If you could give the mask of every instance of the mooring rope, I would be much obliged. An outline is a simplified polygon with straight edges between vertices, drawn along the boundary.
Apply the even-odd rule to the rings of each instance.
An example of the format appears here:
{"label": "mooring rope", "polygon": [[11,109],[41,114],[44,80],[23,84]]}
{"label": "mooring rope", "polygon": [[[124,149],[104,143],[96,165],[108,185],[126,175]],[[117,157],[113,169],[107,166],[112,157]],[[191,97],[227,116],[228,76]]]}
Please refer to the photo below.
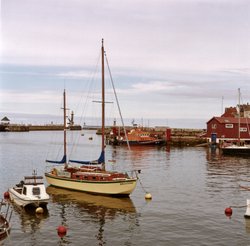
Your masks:
{"label": "mooring rope", "polygon": [[148,193],[144,187],[136,171],[136,176],[142,188],[145,193]]}
{"label": "mooring rope", "polygon": [[[231,206],[228,207],[232,208],[244,208],[249,206],[247,205],[242,205],[240,206],[235,205]],[[250,204],[249,203],[249,205],[250,205]]]}

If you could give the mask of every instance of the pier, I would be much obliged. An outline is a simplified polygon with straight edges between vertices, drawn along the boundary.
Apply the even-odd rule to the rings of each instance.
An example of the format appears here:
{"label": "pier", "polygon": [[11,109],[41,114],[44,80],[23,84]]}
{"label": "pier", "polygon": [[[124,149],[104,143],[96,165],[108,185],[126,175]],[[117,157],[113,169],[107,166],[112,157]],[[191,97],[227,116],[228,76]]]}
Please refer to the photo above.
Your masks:
{"label": "pier", "polygon": [[[152,135],[156,136],[160,139],[164,140],[164,144],[170,145],[173,146],[189,146],[206,145],[207,143],[207,139],[205,138],[206,130],[204,129],[196,129],[180,128],[158,127],[143,127],[143,130],[148,132]],[[110,133],[115,129],[113,128],[115,127],[108,127],[105,129],[107,142],[110,142],[108,141],[115,136]],[[119,128],[119,134],[124,135],[124,131],[121,127],[117,127]],[[126,131],[129,132],[134,127],[125,127]],[[100,134],[101,129],[97,129],[97,134]]]}
{"label": "pier", "polygon": [[[63,129],[63,125],[59,124],[40,125],[32,125],[14,124],[11,124],[7,125],[1,125],[0,130],[0,131],[5,132],[20,132],[37,131],[62,131]],[[68,129],[71,130],[82,130],[82,127],[79,125],[75,125],[73,126],[69,126]]]}

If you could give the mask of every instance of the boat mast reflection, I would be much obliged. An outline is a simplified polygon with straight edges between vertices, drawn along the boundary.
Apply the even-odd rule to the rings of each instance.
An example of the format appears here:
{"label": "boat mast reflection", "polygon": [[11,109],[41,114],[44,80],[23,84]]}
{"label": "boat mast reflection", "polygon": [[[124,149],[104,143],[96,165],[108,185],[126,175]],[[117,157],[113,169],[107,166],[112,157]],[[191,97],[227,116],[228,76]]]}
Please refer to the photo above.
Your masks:
{"label": "boat mast reflection", "polygon": [[[105,196],[101,196],[89,194],[81,192],[67,190],[53,187],[47,187],[47,192],[51,197],[53,203],[57,203],[58,205],[62,205],[62,209],[60,215],[63,225],[67,225],[67,220],[69,216],[72,216],[72,212],[67,217],[67,211],[66,207],[72,206],[72,210],[78,218],[81,223],[86,223],[86,215],[89,224],[89,219],[88,215],[92,216],[91,217],[91,222],[98,223],[98,230],[94,237],[99,241],[99,245],[106,245],[105,236],[105,231],[104,229],[106,221],[114,220],[122,215],[123,221],[129,221],[129,228],[132,229],[131,222],[134,226],[139,226],[138,216],[134,205],[132,201],[129,197],[125,198],[120,198]],[[131,218],[128,220],[124,218],[129,215]],[[80,214],[82,216],[77,216]],[[76,210],[74,209],[79,208]]]}

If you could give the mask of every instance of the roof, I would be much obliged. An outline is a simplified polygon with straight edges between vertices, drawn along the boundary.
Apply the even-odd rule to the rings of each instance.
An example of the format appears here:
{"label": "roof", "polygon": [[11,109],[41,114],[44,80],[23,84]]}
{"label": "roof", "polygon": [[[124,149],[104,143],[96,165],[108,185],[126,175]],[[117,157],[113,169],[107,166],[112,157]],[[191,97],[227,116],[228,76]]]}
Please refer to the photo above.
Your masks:
{"label": "roof", "polygon": [[10,121],[6,116],[0,121]]}
{"label": "roof", "polygon": [[[214,117],[210,119],[207,123],[208,124],[210,122],[214,119],[218,121],[219,123],[224,124],[238,124],[239,120],[238,118],[232,117]],[[250,124],[250,118],[242,118],[242,116],[240,119],[240,123],[245,124],[243,123],[247,124]]]}

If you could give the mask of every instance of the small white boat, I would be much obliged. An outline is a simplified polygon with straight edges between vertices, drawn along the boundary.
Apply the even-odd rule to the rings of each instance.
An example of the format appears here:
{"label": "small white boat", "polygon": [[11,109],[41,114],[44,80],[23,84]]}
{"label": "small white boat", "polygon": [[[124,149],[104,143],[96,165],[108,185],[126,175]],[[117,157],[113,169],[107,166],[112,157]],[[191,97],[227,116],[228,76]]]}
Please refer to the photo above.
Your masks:
{"label": "small white boat", "polygon": [[22,207],[31,206],[38,207],[42,206],[40,207],[46,206],[48,202],[50,197],[49,196],[46,192],[46,190],[45,186],[43,182],[43,177],[41,176],[37,176],[35,171],[34,171],[32,176],[26,176],[23,178],[25,179],[20,181],[20,183],[13,187],[9,189],[10,200]]}

